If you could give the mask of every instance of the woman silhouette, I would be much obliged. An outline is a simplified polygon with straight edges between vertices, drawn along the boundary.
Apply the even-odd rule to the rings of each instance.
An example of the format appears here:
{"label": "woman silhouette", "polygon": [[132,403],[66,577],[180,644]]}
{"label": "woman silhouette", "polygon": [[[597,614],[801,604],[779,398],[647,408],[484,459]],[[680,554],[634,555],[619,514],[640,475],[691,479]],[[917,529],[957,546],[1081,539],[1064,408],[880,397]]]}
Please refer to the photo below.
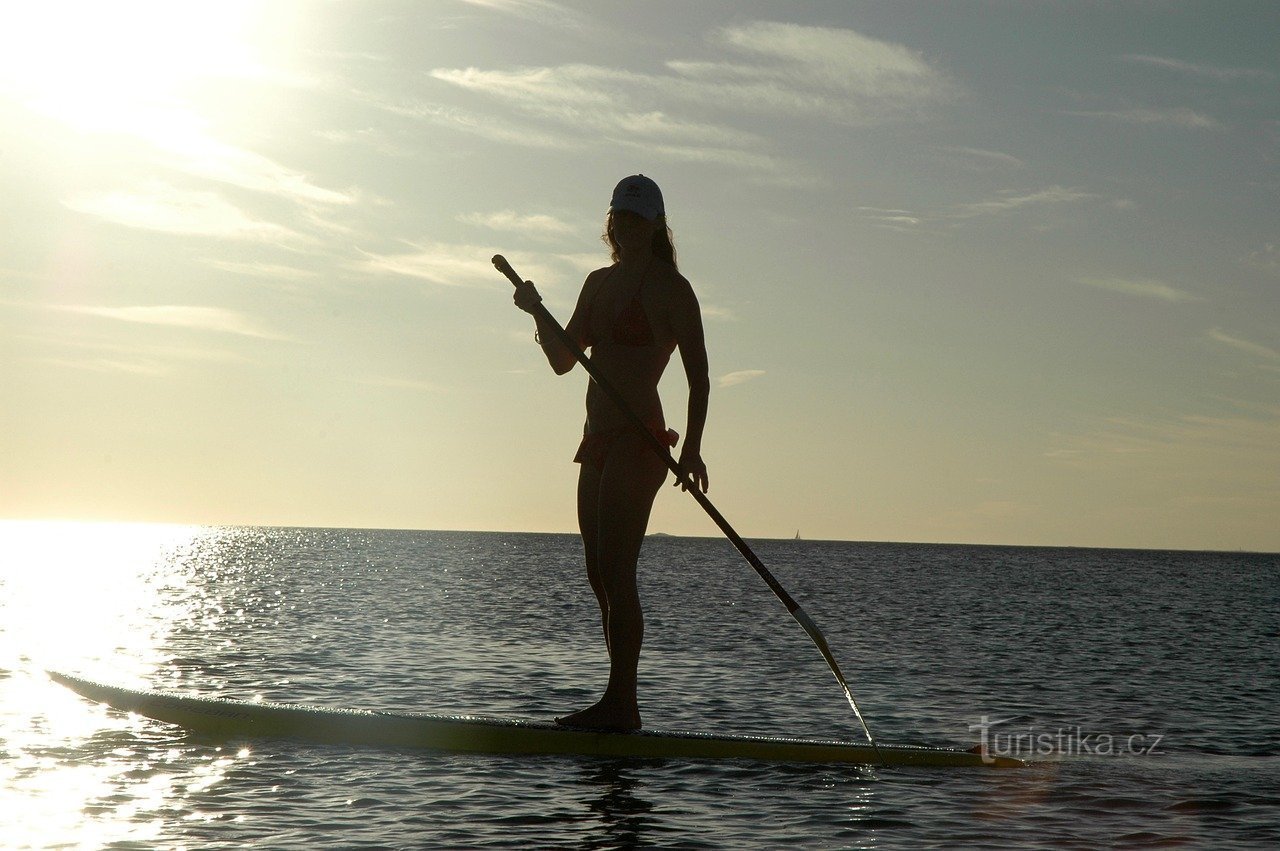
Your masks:
{"label": "woman silhouette", "polygon": [[[591,362],[660,441],[673,448],[678,435],[667,429],[657,386],[673,351],[678,348],[689,385],[686,437],[678,460],[682,475],[675,484],[687,481],[706,493],[709,478],[700,451],[709,398],[708,364],[699,306],[689,282],[679,273],[661,192],[656,183],[642,174],[622,179],[613,192],[603,239],[610,247],[612,264],[588,274],[565,331],[581,350],[590,349]],[[598,600],[611,671],[604,695],[592,706],[556,720],[562,725],[613,730],[633,730],[642,727],[637,696],[637,671],[644,627],[636,579],[637,562],[654,500],[667,469],[646,438],[593,380],[587,387],[585,431],[575,459],[580,465],[577,493],[578,520],[584,546],[588,580]],[[536,336],[554,372],[564,375],[576,365],[575,357],[540,319]],[[528,313],[541,299],[531,281],[516,288],[514,301]]]}

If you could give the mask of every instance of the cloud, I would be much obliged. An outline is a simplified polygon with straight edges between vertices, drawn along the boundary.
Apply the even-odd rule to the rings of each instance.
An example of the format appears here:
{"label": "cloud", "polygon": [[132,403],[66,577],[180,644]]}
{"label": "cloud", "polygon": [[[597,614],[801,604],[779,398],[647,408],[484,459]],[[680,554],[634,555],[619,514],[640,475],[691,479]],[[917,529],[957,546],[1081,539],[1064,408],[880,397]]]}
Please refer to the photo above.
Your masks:
{"label": "cloud", "polygon": [[304,239],[301,235],[281,225],[252,218],[214,192],[184,190],[153,180],[140,190],[80,194],[63,202],[68,208],[124,226],[173,234],[181,234],[274,243],[299,241]]}
{"label": "cloud", "polygon": [[857,208],[863,218],[872,222],[879,226],[893,230],[906,231],[915,231],[923,222],[923,217],[908,210],[862,206]]}
{"label": "cloud", "polygon": [[1212,117],[1185,107],[1163,109],[1149,108],[1134,108],[1118,110],[1084,111],[1066,111],[1065,114],[1085,117],[1109,119],[1131,124],[1146,124],[1171,126],[1184,128],[1222,130],[1224,125]]}
{"label": "cloud", "polygon": [[558,121],[579,129],[590,128],[599,133],[635,137],[676,145],[687,144],[733,147],[761,144],[759,135],[704,121],[680,118],[656,107],[670,94],[700,103],[705,99],[696,86],[681,84],[674,78],[635,73],[591,65],[575,64],[561,66],[519,69],[512,71],[483,70],[473,67],[462,69],[434,69],[431,77],[460,88],[508,101],[525,114]]}
{"label": "cloud", "polygon": [[737,315],[732,309],[703,302],[700,305],[700,312],[704,320],[723,321],[736,321]]}
{"label": "cloud", "polygon": [[1203,301],[1202,297],[1176,288],[1166,283],[1152,279],[1129,279],[1114,277],[1082,277],[1077,280],[1081,283],[1096,288],[1122,294],[1160,300],[1172,303]]}
{"label": "cloud", "polygon": [[758,378],[766,374],[764,370],[749,369],[731,372],[722,376],[718,380],[718,387],[725,388],[741,384]]}
{"label": "cloud", "polygon": [[[211,131],[209,120],[175,98],[148,96],[145,91],[130,91],[131,84],[145,87],[150,80],[164,80],[164,75],[148,68],[144,80],[114,79],[109,70],[101,80],[86,80],[83,73],[66,78],[77,84],[69,90],[70,96],[41,100],[32,107],[85,133],[107,138],[121,136],[139,141],[148,147],[139,152],[157,165],[191,175],[307,204],[337,205],[354,203],[354,195],[317,186],[303,173],[287,167],[266,156],[216,138]],[[263,70],[254,77],[293,86],[300,82]],[[116,57],[104,54],[103,61],[109,63]]]}
{"label": "cloud", "polygon": [[563,132],[549,132],[532,124],[515,120],[508,114],[498,121],[486,115],[423,100],[393,100],[368,92],[353,90],[351,95],[361,103],[410,120],[421,121],[496,142],[538,148],[571,149],[584,146],[581,139],[567,130]]}
{"label": "cloud", "polygon": [[563,5],[552,0],[461,0],[466,4],[486,9],[498,13],[551,25],[576,27],[581,25],[577,14]]}
{"label": "cloud", "polygon": [[411,251],[386,254],[363,252],[366,259],[357,266],[363,271],[412,277],[445,286],[481,286],[486,280],[491,282],[496,273],[489,259],[495,253],[481,248],[434,243],[420,245],[410,243]]}
{"label": "cloud", "polygon": [[[383,376],[368,376],[347,379],[351,382],[367,386],[394,389],[404,389],[429,392],[439,392],[446,389],[441,385],[431,382],[414,379],[408,379]],[[527,340],[526,334],[521,340]]]}
{"label": "cloud", "polygon": [[1221,81],[1228,81],[1238,79],[1270,79],[1274,77],[1273,73],[1264,69],[1228,68],[1194,63],[1176,59],[1140,54],[1124,54],[1119,59],[1134,64],[1139,64],[1194,76],[1206,77]]}
{"label": "cloud", "polygon": [[[1058,436],[1065,444],[1045,452],[1046,456],[1076,465],[1128,467],[1146,466],[1152,476],[1167,474],[1173,462],[1185,471],[1199,469],[1211,475],[1220,475],[1232,492],[1239,492],[1242,482],[1254,478],[1274,493],[1274,471],[1280,460],[1280,406],[1256,406],[1253,414],[1216,415],[1192,414],[1153,419],[1119,417],[1108,420],[1090,433]],[[1197,459],[1214,459],[1206,463],[1197,463]]]}
{"label": "cloud", "polygon": [[[419,117],[503,141],[525,144],[562,144],[570,148],[606,141],[676,160],[716,163],[786,181],[802,182],[793,164],[766,151],[767,139],[722,121],[708,121],[708,116],[729,113],[802,118],[836,124],[864,124],[919,115],[924,108],[955,94],[958,87],[916,53],[905,46],[875,39],[847,29],[758,21],[716,30],[707,39],[710,48],[724,55],[707,60],[667,60],[665,73],[640,73],[585,63],[511,69],[435,68],[429,76],[450,86],[502,101],[508,107],[500,117],[476,116],[446,107],[419,103],[408,109]],[[554,131],[538,127],[532,140],[515,130],[517,117],[560,126]]]}
{"label": "cloud", "polygon": [[[491,247],[460,244],[432,243],[406,243],[411,249],[405,252],[381,254],[361,251],[366,259],[356,265],[358,271],[415,278],[442,286],[491,288],[502,284],[503,278],[492,265],[491,258],[498,252]],[[525,259],[520,262],[519,272],[526,278],[539,283],[539,288],[544,289],[548,281],[554,282],[560,277],[555,271],[540,261]]]}
{"label": "cloud", "polygon": [[[543,99],[562,105],[609,107],[621,96],[632,102],[630,111],[662,116],[656,105],[676,98],[696,107],[732,108],[751,113],[804,115],[815,119],[857,122],[907,112],[952,93],[953,85],[915,53],[900,45],[876,40],[847,29],[759,21],[717,30],[708,40],[713,45],[746,55],[755,62],[671,60],[665,63],[672,75],[640,74],[581,64],[529,70],[509,80],[503,88],[512,96]],[[667,118],[650,132],[719,143],[755,140],[752,135],[716,125]],[[634,107],[639,99],[652,106]]]}
{"label": "cloud", "polygon": [[1034,191],[1012,190],[1001,190],[993,197],[985,200],[925,210],[914,210],[898,207],[860,206],[856,208],[860,218],[878,227],[901,232],[920,233],[939,232],[938,225],[953,227],[962,221],[987,216],[1001,215],[1010,211],[1033,208],[1049,208],[1098,199],[1099,195],[1076,188],[1055,185]]}
{"label": "cloud", "polygon": [[[242,352],[216,348],[166,345],[140,341],[134,336],[123,342],[96,339],[79,334],[70,337],[65,334],[21,335],[17,338],[33,344],[33,349],[55,350],[60,354],[30,358],[32,362],[101,373],[120,373],[151,376],[174,374],[182,363],[218,364],[244,364],[250,361]],[[22,305],[47,310],[64,310],[64,307],[45,305]]]}
{"label": "cloud", "polygon": [[1096,195],[1077,189],[1055,185],[1041,190],[1027,193],[1017,194],[1012,190],[1001,191],[996,198],[957,206],[949,216],[955,218],[966,218],[997,214],[1028,206],[1066,204],[1097,197]]}
{"label": "cloud", "polygon": [[146,138],[167,155],[175,168],[188,174],[305,204],[344,205],[355,203],[355,195],[317,186],[305,175],[258,153],[222,142],[200,128],[192,132],[163,136],[153,135]]}
{"label": "cloud", "polygon": [[[839,93],[863,101],[856,109],[865,109],[873,101],[878,108],[933,100],[949,92],[952,85],[916,52],[902,45],[870,38],[851,29],[758,21],[719,30],[714,40],[743,52],[777,61],[773,66],[740,67],[720,66],[720,76],[731,79],[736,74],[747,80],[763,78],[786,84],[795,91]],[[702,66],[698,72],[704,74],[718,70],[711,66]]]}
{"label": "cloud", "polygon": [[1025,162],[1017,157],[1003,152],[967,147],[944,146],[938,149],[971,166],[985,168],[998,167],[1021,168],[1025,167]]}
{"label": "cloud", "polygon": [[1273,274],[1280,274],[1280,246],[1275,243],[1266,243],[1261,249],[1251,252],[1248,256],[1247,261],[1248,265],[1265,272]]}
{"label": "cloud", "polygon": [[500,231],[513,232],[541,237],[556,237],[572,234],[577,229],[565,222],[552,216],[543,214],[531,214],[523,215],[511,210],[505,210],[486,214],[480,213],[463,214],[456,217],[458,221],[468,224],[472,224]]}
{"label": "cloud", "polygon": [[1218,328],[1212,328],[1208,335],[1212,340],[1247,354],[1269,361],[1280,361],[1280,350],[1276,349],[1229,334]]}
{"label": "cloud", "polygon": [[156,376],[172,374],[174,370],[172,365],[153,360],[139,359],[128,360],[105,358],[36,358],[36,362],[53,366],[102,373],[120,373],[143,376]]}
{"label": "cloud", "polygon": [[314,279],[320,275],[314,271],[281,264],[227,261],[207,258],[202,261],[207,265],[231,273],[274,280],[293,282]]}
{"label": "cloud", "polygon": [[264,327],[250,317],[234,311],[216,307],[175,305],[115,307],[82,305],[52,305],[55,310],[133,323],[184,328],[265,339],[284,340],[288,338]]}
{"label": "cloud", "polygon": [[[606,249],[595,252],[587,252],[558,254],[554,257],[568,266],[576,272],[584,275],[590,272],[608,265],[609,261]],[[601,232],[603,229],[603,220],[600,224]]]}

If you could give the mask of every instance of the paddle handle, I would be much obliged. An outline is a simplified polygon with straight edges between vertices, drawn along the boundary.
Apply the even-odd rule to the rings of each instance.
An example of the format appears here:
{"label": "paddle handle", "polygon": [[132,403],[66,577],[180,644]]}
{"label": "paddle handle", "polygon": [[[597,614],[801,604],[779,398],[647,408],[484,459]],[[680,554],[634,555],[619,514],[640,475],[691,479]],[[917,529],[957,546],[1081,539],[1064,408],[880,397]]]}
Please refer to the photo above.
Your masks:
{"label": "paddle handle", "polygon": [[514,270],[504,256],[499,254],[493,256],[492,262],[499,272],[506,276],[515,287],[519,287],[525,283]]}

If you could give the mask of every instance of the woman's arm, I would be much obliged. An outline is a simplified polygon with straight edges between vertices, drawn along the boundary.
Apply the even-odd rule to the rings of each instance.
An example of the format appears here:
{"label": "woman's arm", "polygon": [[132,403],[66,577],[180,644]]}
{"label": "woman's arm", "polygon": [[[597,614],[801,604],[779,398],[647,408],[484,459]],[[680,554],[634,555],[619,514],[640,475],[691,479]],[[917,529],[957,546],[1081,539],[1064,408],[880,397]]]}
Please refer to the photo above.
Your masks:
{"label": "woman's arm", "polygon": [[708,360],[699,304],[691,286],[683,276],[677,276],[676,289],[671,318],[671,326],[679,349],[689,388],[686,435],[679,462],[681,469],[703,493],[710,487],[706,467],[701,457],[701,444],[708,411],[710,386]]}
{"label": "woman's arm", "polygon": [[[516,289],[513,298],[517,307],[534,315],[537,328],[536,337],[550,365],[557,375],[562,375],[572,370],[577,362],[575,356],[563,343],[553,329],[540,314],[534,312],[534,306],[543,301],[531,281],[526,281]],[[584,284],[573,314],[565,330],[580,350],[586,348],[585,324],[587,319],[585,306],[590,303],[586,293],[595,273],[591,273]]]}

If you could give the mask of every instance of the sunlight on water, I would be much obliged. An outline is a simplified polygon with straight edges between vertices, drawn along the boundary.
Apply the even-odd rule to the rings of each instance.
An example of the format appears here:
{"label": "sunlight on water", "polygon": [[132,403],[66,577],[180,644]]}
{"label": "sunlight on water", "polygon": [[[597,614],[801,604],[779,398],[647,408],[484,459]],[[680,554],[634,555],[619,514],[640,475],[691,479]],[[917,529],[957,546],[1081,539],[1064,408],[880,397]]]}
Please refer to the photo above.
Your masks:
{"label": "sunlight on water", "polygon": [[20,522],[0,524],[0,553],[4,553],[0,575],[3,591],[4,644],[0,646],[0,665],[13,670],[29,666],[58,669],[110,662],[121,676],[139,685],[156,665],[158,648],[172,618],[182,613],[173,609],[176,595],[164,593],[186,583],[185,577],[175,571],[170,556],[206,532],[194,527],[106,524]]}
{"label": "sunlight on water", "polygon": [[[964,746],[978,719],[999,718],[1003,729],[1160,737],[1164,754],[1118,757],[1076,756],[1009,773],[685,762],[480,757],[257,740],[254,752],[90,703],[45,678],[48,667],[120,684],[242,699],[253,697],[318,705],[548,718],[597,694],[607,666],[593,597],[581,577],[579,541],[570,536],[0,522],[0,848],[409,847],[788,847],[811,837],[823,847],[1090,847],[1104,844],[1276,847],[1276,758],[1274,653],[1280,565],[1267,556],[760,541],[766,563],[779,565],[851,670],[878,739]],[[658,728],[834,738],[855,737],[854,722],[821,658],[765,588],[744,585],[736,556],[717,539],[657,539],[647,542],[642,583],[650,625],[643,669],[647,719]]]}
{"label": "sunlight on water", "polygon": [[[181,795],[217,784],[233,758],[211,759],[195,771],[165,767],[181,758],[179,751],[171,750],[166,761],[135,746],[155,729],[144,721],[89,704],[44,677],[46,669],[76,671],[140,686],[165,662],[164,641],[172,624],[189,614],[197,595],[190,594],[179,556],[212,532],[192,527],[86,523],[2,522],[0,526],[0,714],[4,731],[0,764],[0,814],[5,847],[98,846],[121,841],[145,843],[156,838],[163,824],[161,815]],[[74,753],[96,753],[105,758],[80,763],[67,757]]]}

